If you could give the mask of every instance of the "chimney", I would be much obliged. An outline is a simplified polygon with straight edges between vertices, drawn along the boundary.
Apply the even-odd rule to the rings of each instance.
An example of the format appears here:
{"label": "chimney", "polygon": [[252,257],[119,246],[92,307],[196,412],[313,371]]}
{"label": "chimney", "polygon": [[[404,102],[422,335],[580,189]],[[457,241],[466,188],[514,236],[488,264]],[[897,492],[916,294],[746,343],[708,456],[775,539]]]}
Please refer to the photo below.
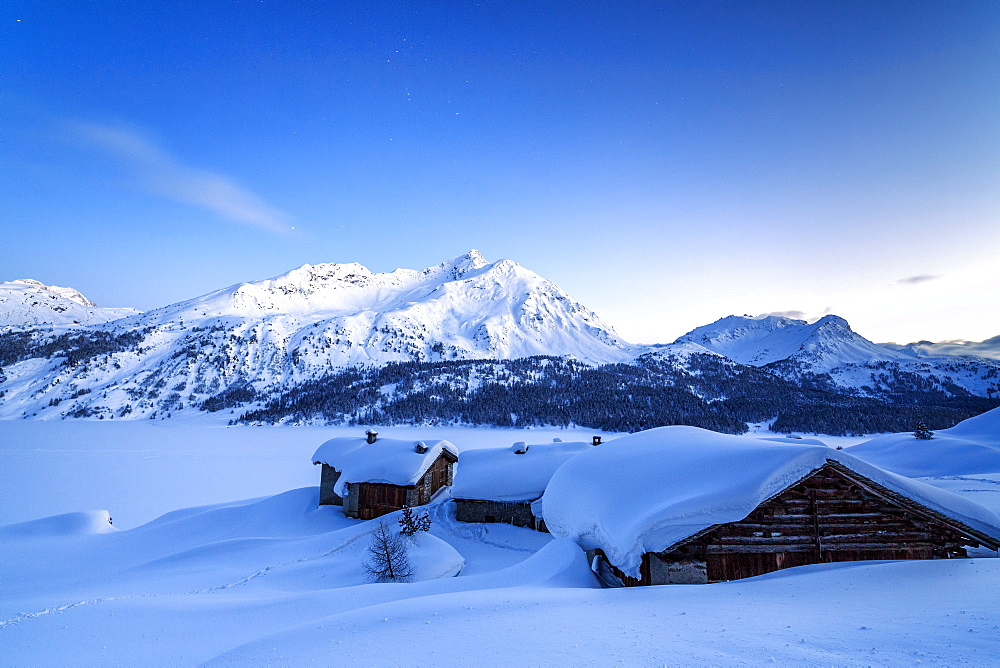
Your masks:
{"label": "chimney", "polygon": [[366,430],[367,443],[372,444],[376,442],[378,436],[378,432],[373,429]]}
{"label": "chimney", "polygon": [[593,436],[592,439],[592,445],[595,446],[601,445],[602,441],[602,437],[600,436]]}

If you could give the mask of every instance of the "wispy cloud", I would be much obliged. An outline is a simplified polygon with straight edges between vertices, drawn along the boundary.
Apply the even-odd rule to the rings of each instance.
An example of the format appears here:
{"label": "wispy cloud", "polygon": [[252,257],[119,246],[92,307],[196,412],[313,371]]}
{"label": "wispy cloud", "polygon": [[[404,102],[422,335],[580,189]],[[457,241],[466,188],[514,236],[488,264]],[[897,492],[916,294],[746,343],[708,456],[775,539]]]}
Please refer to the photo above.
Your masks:
{"label": "wispy cloud", "polygon": [[760,314],[758,317],[774,316],[779,317],[783,317],[807,321],[808,322],[814,322],[824,316],[832,313],[832,307],[828,306],[822,311],[817,313],[816,311],[808,312],[797,310],[773,311]]}
{"label": "wispy cloud", "polygon": [[799,310],[788,310],[786,311],[777,311],[762,313],[759,317],[771,316],[792,318],[797,319],[806,319],[806,313]]}
{"label": "wispy cloud", "polygon": [[120,158],[135,170],[141,186],[148,191],[172,200],[205,208],[231,221],[278,232],[287,231],[288,214],[268,204],[261,198],[245,189],[224,175],[184,165],[153,141],[137,131],[97,124],[76,122],[68,125],[75,136]]}
{"label": "wispy cloud", "polygon": [[898,279],[897,284],[915,285],[935,280],[941,278],[941,275],[924,274]]}

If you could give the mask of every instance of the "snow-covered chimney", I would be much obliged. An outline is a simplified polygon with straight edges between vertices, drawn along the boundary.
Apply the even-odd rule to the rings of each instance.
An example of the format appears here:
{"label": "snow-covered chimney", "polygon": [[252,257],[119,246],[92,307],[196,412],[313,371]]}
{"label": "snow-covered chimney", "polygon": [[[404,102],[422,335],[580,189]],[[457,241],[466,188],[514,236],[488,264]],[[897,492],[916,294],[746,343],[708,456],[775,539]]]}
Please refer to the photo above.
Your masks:
{"label": "snow-covered chimney", "polygon": [[376,442],[378,436],[378,432],[373,429],[366,430],[367,443],[372,444]]}
{"label": "snow-covered chimney", "polygon": [[602,441],[602,437],[600,436],[593,436],[592,439],[592,445],[595,446],[601,445]]}
{"label": "snow-covered chimney", "polygon": [[524,442],[516,442],[513,444],[512,451],[516,454],[525,454],[528,450],[528,445]]}

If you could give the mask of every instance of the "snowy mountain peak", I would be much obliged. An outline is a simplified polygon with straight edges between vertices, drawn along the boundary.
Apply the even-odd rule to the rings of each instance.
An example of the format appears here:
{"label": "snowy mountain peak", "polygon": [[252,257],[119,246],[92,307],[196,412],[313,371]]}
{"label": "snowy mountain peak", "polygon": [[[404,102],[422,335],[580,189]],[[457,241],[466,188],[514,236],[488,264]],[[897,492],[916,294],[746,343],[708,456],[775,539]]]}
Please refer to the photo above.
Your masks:
{"label": "snowy mountain peak", "polygon": [[138,313],[134,308],[100,308],[74,288],[47,285],[34,279],[21,279],[0,283],[0,329],[14,329],[48,325],[71,328],[107,322]]}
{"label": "snowy mountain peak", "polygon": [[445,265],[450,265],[458,272],[462,274],[485,267],[491,263],[476,249],[472,249],[464,255],[456,257],[450,261],[445,263]]}
{"label": "snowy mountain peak", "polygon": [[0,286],[10,286],[15,287],[19,284],[32,288],[39,292],[50,293],[77,303],[86,307],[97,308],[96,304],[82,295],[78,290],[68,287],[51,286],[46,285],[39,281],[32,279],[19,279],[6,283],[2,283]]}
{"label": "snowy mountain peak", "polygon": [[848,323],[845,319],[835,315],[829,314],[831,315],[826,315],[820,318],[815,324],[817,328],[824,327],[838,327],[849,331],[853,331]]}

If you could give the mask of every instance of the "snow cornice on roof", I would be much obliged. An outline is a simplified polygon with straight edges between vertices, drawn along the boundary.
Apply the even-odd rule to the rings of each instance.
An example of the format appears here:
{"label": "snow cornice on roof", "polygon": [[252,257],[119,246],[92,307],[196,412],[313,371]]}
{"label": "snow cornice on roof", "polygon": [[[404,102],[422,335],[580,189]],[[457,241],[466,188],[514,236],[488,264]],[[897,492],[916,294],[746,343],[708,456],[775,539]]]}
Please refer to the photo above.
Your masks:
{"label": "snow cornice on roof", "polygon": [[339,437],[325,442],[317,449],[312,458],[313,464],[325,464],[342,473],[334,491],[343,497],[348,483],[370,482],[405,486],[416,484],[437,458],[443,454],[451,461],[458,461],[458,448],[446,440],[417,441],[400,439],[379,438],[373,443],[369,443],[365,437]]}
{"label": "snow cornice on roof", "polygon": [[517,502],[532,501],[541,497],[553,473],[568,459],[593,447],[589,442],[552,442],[540,444],[522,445],[524,452],[520,453],[511,447],[470,450],[462,454],[462,463],[457,469],[452,494],[454,498],[468,500]]}

